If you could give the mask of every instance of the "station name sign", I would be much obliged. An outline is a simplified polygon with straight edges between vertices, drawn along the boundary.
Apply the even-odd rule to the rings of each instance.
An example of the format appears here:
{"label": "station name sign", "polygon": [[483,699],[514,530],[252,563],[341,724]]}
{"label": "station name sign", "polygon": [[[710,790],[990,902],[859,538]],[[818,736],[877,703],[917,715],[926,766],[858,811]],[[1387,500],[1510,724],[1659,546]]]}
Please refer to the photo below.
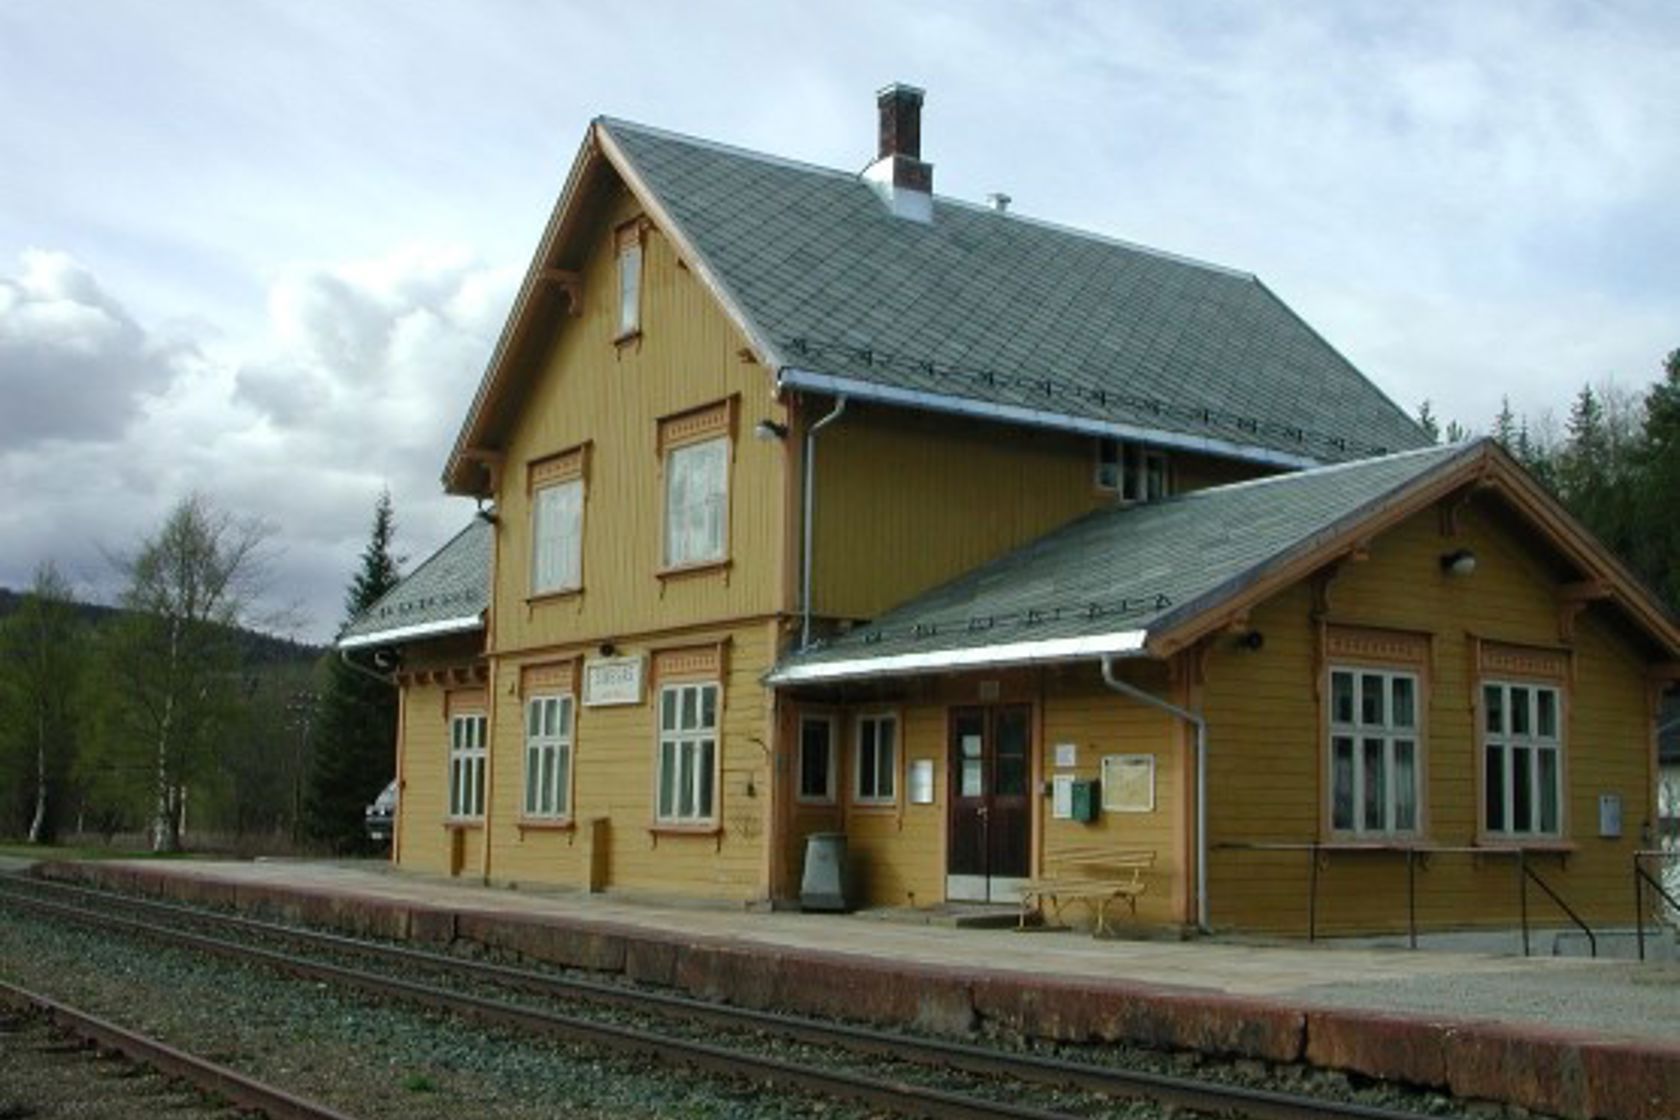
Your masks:
{"label": "station name sign", "polygon": [[587,707],[623,705],[636,705],[642,703],[645,659],[639,656],[588,659],[584,666],[583,705]]}

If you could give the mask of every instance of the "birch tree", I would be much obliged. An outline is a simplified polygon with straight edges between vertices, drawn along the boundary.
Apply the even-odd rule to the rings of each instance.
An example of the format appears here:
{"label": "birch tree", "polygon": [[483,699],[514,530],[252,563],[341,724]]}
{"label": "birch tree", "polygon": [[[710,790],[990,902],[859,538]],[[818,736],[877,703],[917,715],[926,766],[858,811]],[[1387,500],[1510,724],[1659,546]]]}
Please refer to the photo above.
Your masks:
{"label": "birch tree", "polygon": [[75,695],[83,661],[83,637],[69,585],[50,560],[37,569],[31,590],[0,632],[0,727],[13,751],[24,760],[30,803],[27,837],[31,844],[52,840],[61,789],[71,768],[77,739]]}
{"label": "birch tree", "polygon": [[265,570],[263,553],[269,530],[259,522],[235,517],[194,494],[176,505],[159,529],[130,556],[116,558],[127,583],[120,602],[125,611],[107,646],[106,676],[111,687],[111,752],[123,773],[146,775],[150,842],[153,851],[179,851],[186,792],[192,783],[213,781],[220,739],[234,728],[236,708],[244,694],[240,627],[250,624]]}

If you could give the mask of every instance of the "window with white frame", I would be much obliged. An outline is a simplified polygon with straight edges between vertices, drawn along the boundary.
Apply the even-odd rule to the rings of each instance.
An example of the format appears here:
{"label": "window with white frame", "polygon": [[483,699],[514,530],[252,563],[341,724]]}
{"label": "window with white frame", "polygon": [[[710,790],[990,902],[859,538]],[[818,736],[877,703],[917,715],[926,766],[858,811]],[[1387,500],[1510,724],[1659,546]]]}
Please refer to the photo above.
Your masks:
{"label": "window with white frame", "polygon": [[449,759],[449,816],[457,818],[480,818],[484,815],[485,797],[486,734],[487,719],[483,713],[454,715],[450,720]]}
{"label": "window with white frame", "polygon": [[856,724],[856,742],[853,798],[859,804],[891,804],[896,800],[897,748],[897,717],[891,714],[859,715]]}
{"label": "window with white frame", "polygon": [[626,338],[639,332],[641,327],[640,312],[640,298],[643,257],[642,231],[639,223],[632,223],[617,230],[618,308],[617,338]]}
{"label": "window with white frame", "polygon": [[714,819],[714,799],[719,687],[716,683],[666,685],[660,691],[657,796],[656,818],[661,822],[682,824],[706,822]]}
{"label": "window with white frame", "polygon": [[1169,474],[1167,457],[1164,452],[1110,438],[1099,438],[1097,442],[1097,460],[1095,482],[1098,489],[1114,492],[1124,502],[1147,502],[1166,497],[1169,490]]}
{"label": "window with white frame", "polygon": [[581,550],[583,483],[581,477],[536,488],[532,498],[532,526],[533,546],[531,590],[534,595],[574,590],[581,587]]}
{"label": "window with white frame", "polygon": [[1330,672],[1330,756],[1331,824],[1335,832],[1371,835],[1409,835],[1417,832],[1419,809],[1419,679],[1416,674],[1367,668],[1332,668]]}
{"label": "window with white frame", "polygon": [[799,736],[798,799],[806,803],[830,804],[835,800],[835,760],[834,719],[826,715],[802,715],[800,719]]}
{"label": "window with white frame", "polygon": [[1560,836],[1562,828],[1562,765],[1561,694],[1558,688],[1542,684],[1511,682],[1483,682],[1483,772],[1484,828],[1489,835],[1503,837]]}
{"label": "window with white frame", "polygon": [[729,437],[720,437],[672,448],[667,455],[665,486],[665,567],[675,568],[723,560],[727,550]]}
{"label": "window with white frame", "polygon": [[525,770],[524,816],[534,818],[566,818],[571,814],[569,797],[572,765],[574,698],[569,694],[532,696],[527,702]]}

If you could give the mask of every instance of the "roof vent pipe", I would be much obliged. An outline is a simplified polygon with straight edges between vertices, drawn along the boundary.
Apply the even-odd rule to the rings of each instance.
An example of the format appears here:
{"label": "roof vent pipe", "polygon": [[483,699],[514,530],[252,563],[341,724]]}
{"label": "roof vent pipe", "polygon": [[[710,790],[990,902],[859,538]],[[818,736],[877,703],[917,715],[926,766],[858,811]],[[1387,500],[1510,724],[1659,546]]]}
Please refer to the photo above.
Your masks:
{"label": "roof vent pipe", "polygon": [[895,216],[925,223],[932,221],[932,165],[921,160],[921,109],[925,93],[922,89],[902,83],[894,83],[878,91],[878,158],[863,172],[863,176]]}
{"label": "roof vent pipe", "polygon": [[1012,201],[1011,195],[1001,192],[992,192],[987,195],[987,204],[993,210],[1000,213],[1007,212],[1008,208]]}
{"label": "roof vent pipe", "polygon": [[1165,712],[1193,726],[1195,733],[1195,896],[1197,929],[1203,933],[1210,933],[1207,882],[1207,821],[1206,798],[1207,776],[1207,725],[1204,717],[1173,704],[1115,676],[1113,654],[1104,654],[1101,659],[1101,669],[1104,682],[1110,689],[1139,702]]}

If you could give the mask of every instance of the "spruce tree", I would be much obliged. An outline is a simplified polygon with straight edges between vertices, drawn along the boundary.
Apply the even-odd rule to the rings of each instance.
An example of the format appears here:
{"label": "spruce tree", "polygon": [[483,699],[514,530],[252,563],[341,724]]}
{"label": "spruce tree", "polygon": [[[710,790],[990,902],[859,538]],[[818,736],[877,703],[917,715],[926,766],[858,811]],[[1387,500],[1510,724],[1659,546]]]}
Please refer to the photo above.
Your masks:
{"label": "spruce tree", "polygon": [[1441,432],[1439,423],[1433,412],[1430,400],[1424,399],[1419,407],[1416,419],[1419,426],[1433,443],[1440,443]]}
{"label": "spruce tree", "polygon": [[[313,735],[313,755],[303,821],[310,837],[343,853],[368,849],[363,810],[395,775],[396,687],[333,657],[329,662]],[[346,624],[363,613],[399,582],[398,562],[391,550],[396,528],[388,490],[377,500],[370,538],[346,594]]]}
{"label": "spruce tree", "polygon": [[1634,501],[1638,531],[1634,536],[1634,565],[1653,587],[1665,597],[1673,608],[1680,612],[1680,498],[1680,383],[1680,348],[1670,352],[1664,361],[1663,376],[1645,397],[1642,438],[1634,460],[1639,483]]}

